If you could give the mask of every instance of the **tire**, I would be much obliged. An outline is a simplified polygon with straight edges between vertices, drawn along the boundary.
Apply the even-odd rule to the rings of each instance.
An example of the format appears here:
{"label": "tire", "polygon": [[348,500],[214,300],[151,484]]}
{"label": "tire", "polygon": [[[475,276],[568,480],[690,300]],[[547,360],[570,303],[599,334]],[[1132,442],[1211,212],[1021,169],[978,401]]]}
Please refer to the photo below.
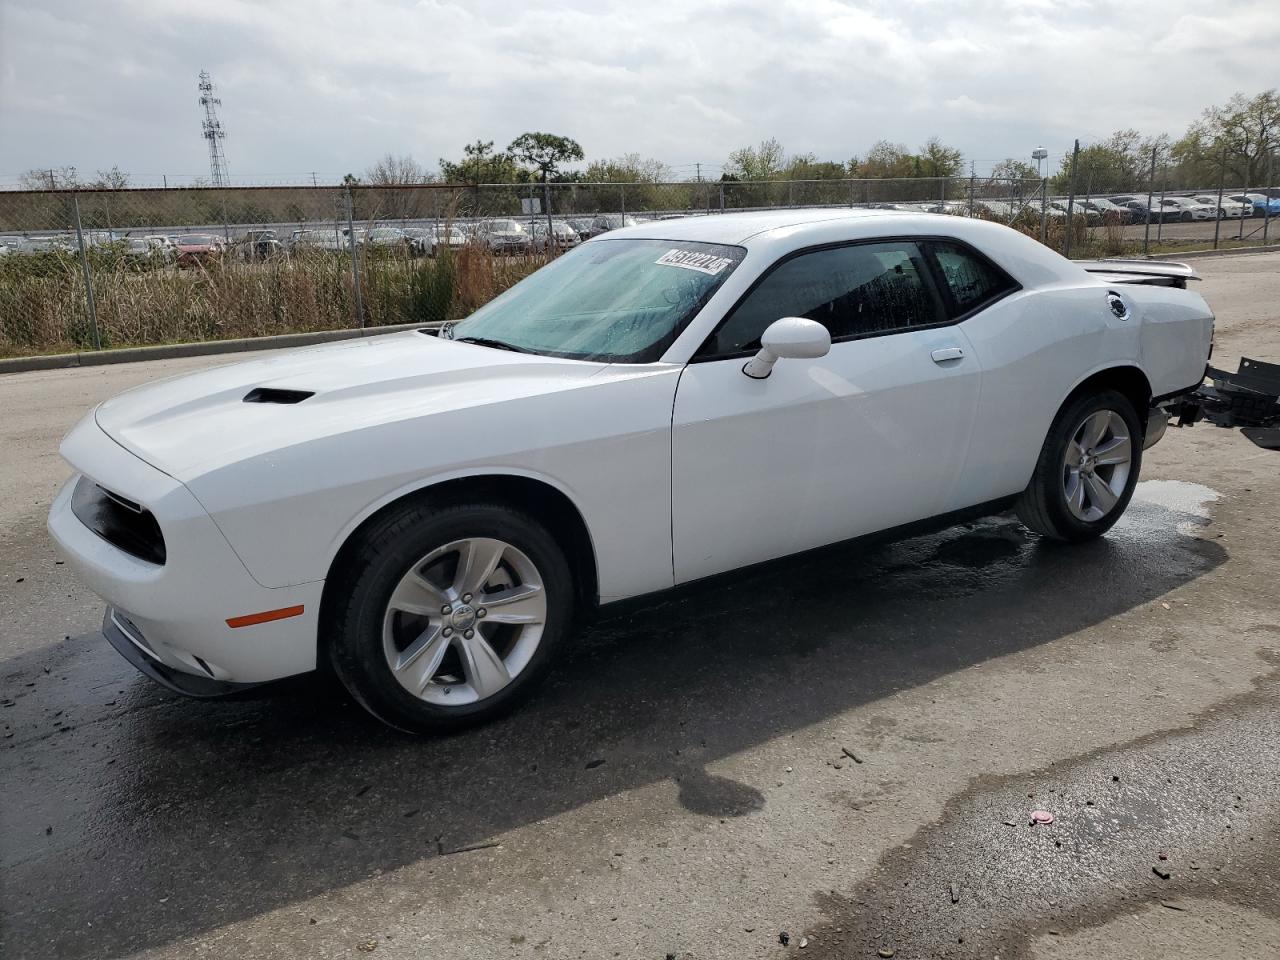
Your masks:
{"label": "tire", "polygon": [[[1059,412],[1048,433],[1029,484],[1015,505],[1018,517],[1026,526],[1048,539],[1077,543],[1099,537],[1112,527],[1126,509],[1135,488],[1141,466],[1143,430],[1131,400],[1115,390],[1106,390],[1071,397]],[[1106,421],[1098,439],[1084,431]],[[1093,463],[1094,451],[1101,451],[1099,462]],[[1127,448],[1113,442],[1125,437]],[[1125,452],[1128,460],[1117,460]],[[1073,463],[1067,463],[1069,450]]]}
{"label": "tire", "polygon": [[1184,222],[1191,222],[1193,219],[1193,215],[1189,212],[1184,212],[1180,219]]}
{"label": "tire", "polygon": [[[328,587],[324,642],[333,671],[355,699],[384,723],[410,733],[446,732],[487,721],[514,707],[530,693],[564,644],[573,615],[573,581],[565,555],[550,532],[531,516],[501,503],[436,506],[412,502],[379,518],[348,547]],[[479,572],[466,570],[468,556]]]}

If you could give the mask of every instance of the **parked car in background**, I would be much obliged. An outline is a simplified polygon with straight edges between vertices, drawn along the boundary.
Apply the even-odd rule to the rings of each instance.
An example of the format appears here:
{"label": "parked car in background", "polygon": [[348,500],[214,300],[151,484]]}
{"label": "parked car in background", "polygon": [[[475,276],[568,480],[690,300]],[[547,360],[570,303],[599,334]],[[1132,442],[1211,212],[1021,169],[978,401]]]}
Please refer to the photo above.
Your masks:
{"label": "parked car in background", "polygon": [[1270,216],[1275,217],[1280,215],[1280,197],[1272,198],[1260,193],[1233,194],[1231,200],[1243,203],[1248,202],[1252,207],[1252,217],[1265,217],[1269,208]]}
{"label": "parked car in background", "polygon": [[369,228],[364,237],[365,244],[372,249],[387,251],[397,251],[409,256],[426,256],[426,245],[419,243],[419,238],[427,232],[421,228],[383,227]]}
{"label": "parked car in background", "polygon": [[14,254],[20,251],[21,240],[17,237],[0,237],[0,256]]}
{"label": "parked car in background", "polygon": [[348,249],[348,241],[335,229],[330,227],[315,229],[301,229],[293,231],[289,244],[290,252],[296,255],[319,251],[342,251]]}
{"label": "parked car in background", "polygon": [[245,232],[239,244],[241,257],[247,262],[262,262],[284,255],[285,250],[284,244],[277,238],[276,231],[271,229],[252,229]]}
{"label": "parked car in background", "polygon": [[[1096,225],[1102,223],[1102,214],[1082,201],[1078,199],[1070,203],[1070,215],[1074,218],[1083,219],[1088,226]],[[1048,203],[1047,208],[1048,215],[1065,219],[1068,214],[1069,201],[1063,200],[1055,200]]]}
{"label": "parked car in background", "polygon": [[635,219],[628,215],[598,215],[591,220],[590,236],[594,237],[613,230],[637,225]]}
{"label": "parked car in background", "polygon": [[1159,204],[1158,200],[1152,200],[1149,205],[1145,198],[1124,197],[1118,198],[1114,197],[1110,200],[1131,211],[1133,223],[1158,223],[1164,219],[1166,211]]}
{"label": "parked car in background", "polygon": [[1105,198],[1091,198],[1076,202],[1082,203],[1085,207],[1098,213],[1102,223],[1109,223],[1128,224],[1134,221],[1134,211],[1130,209]]}
{"label": "parked car in background", "polygon": [[226,248],[223,239],[214,235],[204,234],[180,235],[176,243],[176,262],[178,267],[189,268],[205,265],[221,258]]}
{"label": "parked car in background", "polygon": [[431,230],[431,243],[430,256],[436,256],[443,250],[459,250],[467,244],[469,239],[465,233],[455,226],[441,224]]}
{"label": "parked car in background", "polygon": [[162,235],[147,235],[142,238],[166,261],[171,262],[176,259],[176,248],[174,243],[169,237]]}
{"label": "parked car in background", "polygon": [[1234,201],[1224,194],[1220,206],[1216,195],[1198,195],[1192,198],[1197,201],[1218,208],[1220,218],[1250,218],[1253,214],[1253,207],[1251,203]]}
{"label": "parked car in background", "polygon": [[591,218],[569,218],[565,222],[578,233],[580,239],[585,240],[590,238],[591,234],[591,226],[592,222]]}
{"label": "parked car in background", "polygon": [[1219,219],[1220,212],[1216,203],[1204,203],[1188,197],[1166,197],[1162,202],[1165,220],[1187,222]]}
{"label": "parked car in background", "polygon": [[69,253],[74,251],[77,247],[75,238],[69,235],[47,235],[35,237],[26,237],[22,239],[18,247],[19,252],[30,254],[35,254],[47,252],[56,252]]}
{"label": "parked car in background", "polygon": [[547,222],[543,219],[534,222],[533,231],[534,246],[545,250],[553,247],[562,250],[570,249],[580,244],[582,240],[577,231],[564,221],[553,220],[549,232]]}
{"label": "parked car in background", "polygon": [[[48,530],[72,569],[107,602],[103,632],[117,651],[148,676],[187,695],[214,696],[317,668],[330,669],[364,707],[393,727],[416,732],[450,730],[493,717],[529,693],[540,675],[571,650],[576,615],[845,540],[967,520],[1010,508],[1043,539],[1081,543],[1103,536],[1127,509],[1147,448],[1163,436],[1170,401],[1199,387],[1212,341],[1213,315],[1181,263],[1072,262],[1021,233],[983,220],[827,208],[703,216],[624,230],[580,245],[441,332],[415,330],[284,353],[144,385],[91,409],[60,446],[74,473],[52,504]],[[826,569],[818,598],[845,589],[837,569]]]}
{"label": "parked car in background", "polygon": [[494,219],[480,222],[474,237],[477,241],[487,244],[492,252],[499,255],[528,253],[532,249],[533,241],[531,236],[518,221],[510,219]]}

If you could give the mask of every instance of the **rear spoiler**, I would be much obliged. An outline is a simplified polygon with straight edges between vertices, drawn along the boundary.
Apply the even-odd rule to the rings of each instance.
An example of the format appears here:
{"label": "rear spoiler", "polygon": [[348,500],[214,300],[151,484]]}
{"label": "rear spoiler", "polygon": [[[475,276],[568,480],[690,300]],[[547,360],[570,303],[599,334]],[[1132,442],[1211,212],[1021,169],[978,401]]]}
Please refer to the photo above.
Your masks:
{"label": "rear spoiler", "polygon": [[1190,266],[1181,262],[1126,259],[1104,259],[1077,262],[1080,267],[1107,283],[1166,286],[1185,289],[1189,280],[1201,279]]}

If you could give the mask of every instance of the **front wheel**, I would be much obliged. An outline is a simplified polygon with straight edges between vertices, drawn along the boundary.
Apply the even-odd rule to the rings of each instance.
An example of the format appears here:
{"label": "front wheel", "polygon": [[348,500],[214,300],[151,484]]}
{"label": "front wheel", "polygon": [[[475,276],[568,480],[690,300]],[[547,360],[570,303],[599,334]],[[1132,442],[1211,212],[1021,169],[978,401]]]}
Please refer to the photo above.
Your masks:
{"label": "front wheel", "polygon": [[500,503],[436,507],[412,503],[376,521],[350,548],[330,588],[328,651],[335,673],[358,701],[387,724],[414,733],[450,730],[485,721],[509,709],[527,694],[549,664],[568,631],[572,610],[572,581],[568,564],[554,537],[532,517]]}
{"label": "front wheel", "polygon": [[1106,390],[1090,395],[1082,395],[1067,403],[1057,416],[1047,436],[1031,480],[1016,506],[1018,517],[1026,526],[1050,539],[1077,542],[1102,536],[1119,519],[1130,501],[1140,471],[1143,441],[1142,427],[1131,401],[1118,391]]}

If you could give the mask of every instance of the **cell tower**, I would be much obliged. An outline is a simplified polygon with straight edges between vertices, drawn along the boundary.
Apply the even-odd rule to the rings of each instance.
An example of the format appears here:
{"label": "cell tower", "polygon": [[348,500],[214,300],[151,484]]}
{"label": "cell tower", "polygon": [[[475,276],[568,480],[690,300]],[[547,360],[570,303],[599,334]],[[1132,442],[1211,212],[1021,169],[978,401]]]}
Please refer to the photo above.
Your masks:
{"label": "cell tower", "polygon": [[202,70],[199,75],[200,103],[204,109],[203,136],[208,143],[209,156],[212,184],[219,187],[227,185],[227,165],[221,142],[226,136],[217,115],[216,107],[221,105],[221,100],[213,96],[214,88],[208,72]]}

